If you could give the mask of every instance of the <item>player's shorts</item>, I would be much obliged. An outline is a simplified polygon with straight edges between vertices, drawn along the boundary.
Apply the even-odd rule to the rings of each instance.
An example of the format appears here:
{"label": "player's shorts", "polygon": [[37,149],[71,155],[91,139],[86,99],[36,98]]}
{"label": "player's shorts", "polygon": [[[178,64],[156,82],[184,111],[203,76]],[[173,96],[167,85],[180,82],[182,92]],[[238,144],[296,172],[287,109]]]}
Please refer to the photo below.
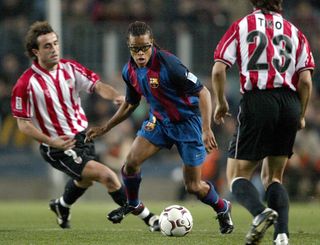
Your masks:
{"label": "player's shorts", "polygon": [[292,150],[298,128],[300,122],[301,104],[297,93],[289,89],[283,88],[269,90],[256,90],[245,93],[240,101],[239,112],[237,118],[237,127],[229,148],[229,157],[234,159],[249,160],[261,160],[267,156],[287,156],[290,158],[293,153]]}
{"label": "player's shorts", "polygon": [[164,122],[156,121],[152,127],[150,127],[150,121],[146,120],[143,124],[137,135],[142,137],[146,139],[153,144],[161,148],[166,148],[170,149],[175,144],[181,157],[185,165],[192,166],[197,166],[203,163],[205,159],[206,155],[206,151],[202,139],[202,135],[201,118],[198,116],[194,116],[186,120],[178,123]]}
{"label": "player's shorts", "polygon": [[42,144],[40,146],[40,152],[42,156],[47,162],[51,164],[51,166],[65,173],[74,179],[81,181],[81,174],[87,162],[95,159],[95,150],[94,143],[92,142],[85,143],[85,131],[77,134],[74,138],[76,139],[75,147],[71,149],[66,151]]}

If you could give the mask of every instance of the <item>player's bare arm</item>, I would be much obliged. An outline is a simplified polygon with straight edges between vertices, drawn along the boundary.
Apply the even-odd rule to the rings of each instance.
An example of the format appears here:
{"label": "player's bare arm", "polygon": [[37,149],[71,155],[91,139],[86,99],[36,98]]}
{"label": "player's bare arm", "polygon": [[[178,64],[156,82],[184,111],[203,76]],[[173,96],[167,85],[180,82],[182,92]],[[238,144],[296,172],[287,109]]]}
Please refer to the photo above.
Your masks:
{"label": "player's bare arm", "polygon": [[201,114],[202,120],[202,138],[206,148],[207,152],[211,152],[214,148],[217,148],[217,143],[211,128],[212,109],[211,102],[211,96],[209,90],[205,87],[203,87],[201,91],[199,93],[199,106]]}
{"label": "player's bare arm", "polygon": [[75,141],[74,139],[67,136],[62,136],[55,138],[51,138],[44,134],[38,129],[34,126],[32,122],[29,120],[18,118],[17,117],[17,122],[19,129],[22,132],[38,141],[42,143],[44,143],[50,146],[64,150],[70,149],[74,147],[75,145]]}
{"label": "player's bare arm", "polygon": [[97,137],[101,136],[105,134],[114,127],[129,117],[133,111],[137,108],[139,104],[137,104],[133,105],[126,102],[123,102],[116,113],[113,116],[107,123],[103,126],[94,127],[90,128],[86,134],[86,141],[90,141]]}
{"label": "player's bare arm", "polygon": [[301,72],[300,71],[299,76],[298,91],[301,103],[301,108],[300,125],[300,129],[306,128],[305,127],[305,114],[306,110],[312,91],[312,81],[311,74],[310,70],[306,70]]}
{"label": "player's bare arm", "polygon": [[95,91],[103,98],[107,100],[112,100],[114,103],[115,104],[119,105],[123,103],[124,101],[124,96],[120,94],[117,90],[110,85],[104,83],[100,81],[98,81],[95,86]]}
{"label": "player's bare arm", "polygon": [[226,73],[227,65],[221,62],[216,62],[213,67],[212,72],[212,86],[215,98],[215,103],[216,105],[214,113],[214,120],[216,124],[224,123],[224,117],[226,116],[230,116],[229,112],[229,106],[227,101],[225,97],[224,89],[226,80]]}

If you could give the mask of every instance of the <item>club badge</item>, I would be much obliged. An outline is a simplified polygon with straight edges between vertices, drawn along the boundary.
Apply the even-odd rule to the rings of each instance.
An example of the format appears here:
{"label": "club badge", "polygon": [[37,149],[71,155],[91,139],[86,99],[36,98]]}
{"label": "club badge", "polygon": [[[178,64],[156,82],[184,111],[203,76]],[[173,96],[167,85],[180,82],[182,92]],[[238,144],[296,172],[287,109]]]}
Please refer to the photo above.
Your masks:
{"label": "club badge", "polygon": [[151,89],[152,88],[158,88],[159,84],[158,78],[150,78],[149,81]]}
{"label": "club badge", "polygon": [[150,131],[154,130],[154,129],[156,125],[156,118],[157,117],[153,116],[151,121],[147,121],[149,122],[144,126],[146,127],[144,127],[146,131]]}

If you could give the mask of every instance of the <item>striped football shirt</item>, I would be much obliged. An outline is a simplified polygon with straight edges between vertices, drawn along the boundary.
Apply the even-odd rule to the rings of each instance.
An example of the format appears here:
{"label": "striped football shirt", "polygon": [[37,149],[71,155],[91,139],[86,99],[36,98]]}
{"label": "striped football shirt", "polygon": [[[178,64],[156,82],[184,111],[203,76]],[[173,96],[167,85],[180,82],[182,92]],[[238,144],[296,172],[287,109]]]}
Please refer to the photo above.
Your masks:
{"label": "striped football shirt", "polygon": [[214,60],[222,62],[231,67],[236,61],[239,67],[240,87],[240,92],[244,93],[253,89],[258,89],[262,90],[283,87],[287,87],[295,91],[297,90],[298,76],[299,72],[307,69],[313,70],[315,65],[308,41],[301,31],[296,28],[293,24],[283,18],[281,14],[273,12],[264,13],[259,9],[233,23],[224,35],[217,46],[214,55]]}
{"label": "striped football shirt", "polygon": [[87,128],[88,122],[81,104],[79,93],[81,91],[85,91],[88,93],[92,93],[96,82],[100,79],[98,75],[83,66],[75,61],[61,59],[56,70],[52,71],[48,71],[42,68],[38,63],[34,62],[30,68],[24,72],[15,85],[12,92],[11,103],[12,115],[17,118],[23,118],[32,121],[36,127],[40,129],[43,133],[51,137],[66,135],[72,136],[82,131]]}

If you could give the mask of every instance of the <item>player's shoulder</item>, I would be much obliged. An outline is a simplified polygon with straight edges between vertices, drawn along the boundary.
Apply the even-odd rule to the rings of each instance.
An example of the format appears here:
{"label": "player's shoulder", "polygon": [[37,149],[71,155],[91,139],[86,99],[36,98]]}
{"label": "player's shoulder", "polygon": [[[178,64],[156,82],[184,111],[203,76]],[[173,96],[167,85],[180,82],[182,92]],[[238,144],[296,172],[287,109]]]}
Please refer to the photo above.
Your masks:
{"label": "player's shoulder", "polygon": [[158,57],[166,60],[167,59],[177,59],[177,58],[174,54],[167,50],[163,49],[157,49],[156,52],[157,50],[156,54]]}
{"label": "player's shoulder", "polygon": [[158,49],[156,55],[160,62],[161,63],[170,68],[171,67],[175,67],[176,65],[180,65],[181,63],[180,59],[175,55],[169,51],[167,50],[160,49],[159,51]]}
{"label": "player's shoulder", "polygon": [[30,80],[36,73],[31,67],[29,68],[22,73],[22,74],[18,79],[16,84],[23,85],[23,84],[26,85],[30,83]]}
{"label": "player's shoulder", "polygon": [[63,65],[69,65],[79,67],[80,67],[84,66],[75,60],[71,59],[60,59],[60,62],[59,63]]}

